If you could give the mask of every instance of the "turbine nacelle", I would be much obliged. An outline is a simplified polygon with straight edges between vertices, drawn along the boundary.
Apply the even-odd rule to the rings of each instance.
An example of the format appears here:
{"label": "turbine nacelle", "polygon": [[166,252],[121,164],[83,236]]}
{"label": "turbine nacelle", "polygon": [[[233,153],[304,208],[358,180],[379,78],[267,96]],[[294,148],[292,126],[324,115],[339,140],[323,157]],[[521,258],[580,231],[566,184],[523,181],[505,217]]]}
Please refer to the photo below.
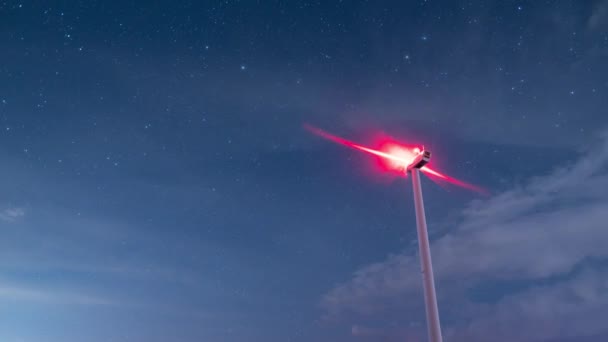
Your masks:
{"label": "turbine nacelle", "polygon": [[417,155],[413,161],[407,166],[406,171],[408,172],[412,170],[413,169],[420,169],[429,163],[431,156],[431,152],[427,150],[421,150]]}

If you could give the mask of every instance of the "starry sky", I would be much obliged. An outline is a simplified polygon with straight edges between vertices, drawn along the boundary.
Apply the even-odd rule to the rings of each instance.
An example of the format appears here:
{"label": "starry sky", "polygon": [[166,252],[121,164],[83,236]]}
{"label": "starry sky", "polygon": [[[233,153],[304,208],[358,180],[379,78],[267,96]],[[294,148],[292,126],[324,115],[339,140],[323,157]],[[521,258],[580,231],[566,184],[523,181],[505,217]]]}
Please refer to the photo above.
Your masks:
{"label": "starry sky", "polygon": [[307,123],[370,146],[379,135],[431,148],[437,169],[488,189],[488,196],[422,179],[443,332],[446,341],[594,341],[608,339],[608,225],[608,0],[570,1],[420,1],[34,1],[0,1],[0,340],[5,342],[274,341],[310,342],[427,341],[410,181],[379,172],[370,156],[327,142],[301,128]]}

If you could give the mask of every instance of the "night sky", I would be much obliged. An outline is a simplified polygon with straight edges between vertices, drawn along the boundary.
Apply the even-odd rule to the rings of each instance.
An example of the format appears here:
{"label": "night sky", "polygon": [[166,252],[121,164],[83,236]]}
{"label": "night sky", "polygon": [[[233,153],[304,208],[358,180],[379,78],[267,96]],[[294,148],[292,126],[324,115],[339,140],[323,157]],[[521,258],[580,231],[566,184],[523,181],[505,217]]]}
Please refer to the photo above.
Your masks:
{"label": "night sky", "polygon": [[444,339],[453,342],[512,341],[608,341],[608,0],[568,1],[181,1],[86,1],[0,1],[0,342],[196,342],[366,342],[427,341],[411,185],[408,179],[381,172],[371,156],[322,139],[302,129],[306,123],[372,147],[382,136],[430,148],[437,170],[488,189],[489,196],[422,178]]}

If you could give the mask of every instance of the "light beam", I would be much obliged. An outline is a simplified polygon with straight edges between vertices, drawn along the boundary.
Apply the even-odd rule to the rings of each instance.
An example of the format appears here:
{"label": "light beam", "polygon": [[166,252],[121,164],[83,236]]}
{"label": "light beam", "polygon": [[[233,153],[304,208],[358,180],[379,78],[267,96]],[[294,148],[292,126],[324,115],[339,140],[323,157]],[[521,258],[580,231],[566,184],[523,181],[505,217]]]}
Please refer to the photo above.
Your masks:
{"label": "light beam", "polygon": [[[400,144],[389,142],[385,143],[378,149],[373,149],[345,139],[327,132],[321,129],[305,123],[304,128],[310,132],[318,136],[328,140],[381,158],[385,161],[384,166],[390,170],[396,171],[403,176],[407,176],[406,168],[416,157],[421,152],[421,148],[416,146],[409,148]],[[489,194],[486,190],[480,187],[460,180],[446,175],[438,171],[433,169],[427,165],[419,169],[429,176],[434,181],[442,181],[472,191],[483,194]]]}

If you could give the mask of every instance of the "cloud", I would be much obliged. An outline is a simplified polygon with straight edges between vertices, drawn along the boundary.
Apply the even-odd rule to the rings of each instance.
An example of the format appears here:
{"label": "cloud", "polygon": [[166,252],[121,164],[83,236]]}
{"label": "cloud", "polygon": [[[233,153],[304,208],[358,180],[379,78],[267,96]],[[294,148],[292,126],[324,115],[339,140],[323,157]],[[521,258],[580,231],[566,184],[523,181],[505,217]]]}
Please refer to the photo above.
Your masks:
{"label": "cloud", "polygon": [[362,326],[355,325],[351,327],[351,335],[357,339],[357,341],[371,341],[396,342],[401,341],[416,342],[425,340],[425,336],[417,332],[413,332],[406,329],[381,329]]}
{"label": "cloud", "polygon": [[4,285],[0,286],[0,300],[4,301],[33,302],[39,304],[79,305],[116,305],[119,303],[100,296],[69,291],[61,291],[52,289],[19,285],[11,284],[13,285]]}
{"label": "cloud", "polygon": [[6,222],[14,222],[19,219],[25,216],[25,210],[22,208],[8,208],[0,212],[0,220]]}
{"label": "cloud", "polygon": [[608,270],[585,269],[575,277],[566,281],[555,284],[542,286],[536,286],[530,289],[502,299],[488,310],[484,308],[479,309],[478,317],[466,326],[449,329],[450,340],[463,341],[487,341],[489,336],[496,336],[499,341],[519,341],[523,340],[546,341],[553,341],[557,337],[562,339],[596,335],[607,332],[604,323],[608,305]]}
{"label": "cloud", "polygon": [[[483,337],[485,333],[503,327],[505,332],[524,323],[516,323],[526,320],[528,329],[519,329],[521,336],[514,336],[516,340],[548,339],[568,334],[558,332],[565,325],[569,333],[576,334],[604,329],[600,321],[586,318],[595,316],[602,307],[594,305],[608,299],[597,287],[605,286],[608,278],[598,266],[589,265],[591,260],[608,260],[608,251],[605,247],[608,237],[608,152],[608,136],[604,136],[595,148],[585,153],[570,165],[558,169],[548,175],[532,179],[525,184],[483,201],[475,201],[467,207],[457,228],[432,243],[432,248],[439,300],[445,314],[454,316],[452,325]],[[420,310],[422,306],[418,259],[410,252],[390,256],[384,261],[367,266],[355,272],[351,280],[336,287],[323,297],[322,304],[327,318],[362,317],[390,312],[400,306],[412,311]],[[484,285],[496,296],[491,304],[482,304],[469,294]],[[534,325],[543,323],[555,328],[544,335],[533,334]],[[577,305],[569,304],[572,292],[579,296]],[[582,267],[588,267],[587,271],[576,276],[572,273]],[[608,314],[608,309],[604,309],[603,315]]]}
{"label": "cloud", "polygon": [[599,29],[608,22],[608,1],[605,0],[598,3],[595,7],[592,13],[587,22],[587,26],[589,30],[595,30]]}

